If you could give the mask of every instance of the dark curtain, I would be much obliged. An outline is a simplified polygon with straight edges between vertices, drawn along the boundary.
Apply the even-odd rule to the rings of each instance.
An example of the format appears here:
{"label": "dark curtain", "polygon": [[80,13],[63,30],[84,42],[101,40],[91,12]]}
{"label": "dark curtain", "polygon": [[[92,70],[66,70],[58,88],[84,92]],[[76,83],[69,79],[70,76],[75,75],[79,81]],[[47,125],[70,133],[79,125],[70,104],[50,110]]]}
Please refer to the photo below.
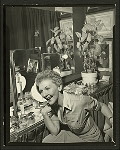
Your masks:
{"label": "dark curtain", "polygon": [[[7,28],[6,36],[7,38],[7,33],[9,32],[9,38],[8,38],[7,39],[6,44],[9,43],[9,49],[28,49],[36,47],[42,47],[43,52],[46,52],[46,42],[52,35],[52,31],[51,33],[50,29],[54,29],[54,27],[59,26],[60,14],[59,12],[55,12],[46,10],[36,9],[28,7],[6,7],[6,30]],[[35,31],[39,31],[39,32],[38,36],[33,36],[35,35]],[[9,39],[9,41],[7,40]]]}
{"label": "dark curtain", "polygon": [[75,32],[81,32],[82,29],[84,24],[86,15],[85,16],[86,12],[87,7],[80,6],[82,7],[73,7],[73,29],[74,43],[74,52],[75,66],[75,72],[79,74],[79,72],[80,74],[82,70],[83,72],[83,61],[82,56],[80,59],[79,52],[79,51],[76,46],[78,39],[76,35],[75,36]]}

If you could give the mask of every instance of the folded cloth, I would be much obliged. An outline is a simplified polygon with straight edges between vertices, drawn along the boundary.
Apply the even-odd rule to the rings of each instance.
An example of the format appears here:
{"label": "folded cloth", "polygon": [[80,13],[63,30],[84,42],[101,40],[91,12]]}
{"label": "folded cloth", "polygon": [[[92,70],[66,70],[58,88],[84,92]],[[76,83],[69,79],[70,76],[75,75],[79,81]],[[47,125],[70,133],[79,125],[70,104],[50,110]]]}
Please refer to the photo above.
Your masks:
{"label": "folded cloth", "polygon": [[69,99],[70,94],[68,94],[68,93],[63,91],[64,96],[63,105],[63,111],[65,107],[69,109],[70,110],[72,110],[72,104],[70,98]]}
{"label": "folded cloth", "polygon": [[110,102],[109,101],[108,106],[110,109],[113,115],[113,102]]}
{"label": "folded cloth", "polygon": [[[105,140],[107,143],[110,137],[112,141],[113,139],[113,127],[111,127],[111,125],[108,119],[106,117],[105,122],[104,129],[103,130],[105,134]],[[114,103],[110,102],[109,101],[108,106],[112,113],[113,113],[113,104]]]}
{"label": "folded cloth", "polygon": [[81,142],[85,142],[85,141],[81,139],[83,138],[80,138],[74,134],[70,131],[61,130],[61,131],[57,136],[50,134],[43,139],[42,143],[74,143]]}
{"label": "folded cloth", "polygon": [[36,83],[35,82],[31,89],[31,96],[36,100],[40,102],[46,102],[47,100],[41,96],[37,89]]}
{"label": "folded cloth", "polygon": [[23,76],[19,73],[17,74],[16,75],[16,81],[17,93],[20,93],[21,92],[21,88],[22,88],[22,92],[23,91],[26,85],[26,80],[24,76]]}

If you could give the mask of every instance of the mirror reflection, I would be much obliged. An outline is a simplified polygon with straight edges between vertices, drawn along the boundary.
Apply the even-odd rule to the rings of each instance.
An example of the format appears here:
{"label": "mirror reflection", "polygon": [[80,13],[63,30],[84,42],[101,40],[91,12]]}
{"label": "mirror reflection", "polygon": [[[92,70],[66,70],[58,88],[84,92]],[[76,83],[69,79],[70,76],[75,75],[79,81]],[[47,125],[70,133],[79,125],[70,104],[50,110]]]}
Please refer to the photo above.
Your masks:
{"label": "mirror reflection", "polygon": [[70,74],[74,73],[75,68],[74,65],[74,53],[73,48],[74,50],[73,35],[73,25],[72,12],[72,8],[70,7],[65,8],[64,12],[61,11],[64,10],[58,7],[42,7],[12,7],[8,7],[6,10],[6,28],[9,36],[8,37],[7,41],[8,45],[7,47],[12,50],[17,49],[22,49],[41,48],[41,53],[56,53],[60,55],[60,63],[58,67],[61,73],[61,71],[70,71]]}
{"label": "mirror reflection", "polygon": [[[20,96],[20,89],[25,95],[25,92],[30,92],[32,85],[33,85],[36,74],[41,71],[46,69],[50,69],[60,73],[62,77],[75,73],[74,54],[73,31],[72,7],[6,7],[6,28],[8,35],[6,40],[7,44],[7,49],[10,49],[11,58],[10,79],[11,83],[10,86],[12,91],[16,87],[16,94],[13,92],[9,92],[11,93],[10,103],[13,104],[13,93],[18,97]],[[24,80],[24,85],[19,86],[19,79]],[[17,79],[15,84],[13,80],[11,76],[15,76],[13,77]],[[21,86],[22,86],[22,90],[21,90]]]}

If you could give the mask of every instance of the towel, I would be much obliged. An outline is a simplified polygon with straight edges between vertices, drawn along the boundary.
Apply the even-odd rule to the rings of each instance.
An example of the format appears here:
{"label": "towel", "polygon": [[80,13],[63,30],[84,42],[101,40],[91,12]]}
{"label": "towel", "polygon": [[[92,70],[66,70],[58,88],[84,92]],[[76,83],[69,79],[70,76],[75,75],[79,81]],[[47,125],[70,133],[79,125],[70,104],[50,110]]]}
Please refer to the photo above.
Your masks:
{"label": "towel", "polygon": [[69,109],[70,110],[72,110],[72,106],[70,96],[69,98],[70,94],[66,93],[68,92],[63,91],[64,96],[63,103],[63,112],[65,107]]}
{"label": "towel", "polygon": [[[26,85],[26,80],[25,77],[21,75],[20,73],[16,74],[16,87],[17,87],[17,93],[20,93],[21,92],[21,88],[22,88],[22,92],[23,91]],[[21,84],[20,83],[21,83]],[[22,86],[22,87],[21,87]]]}
{"label": "towel", "polygon": [[40,102],[46,102],[47,100],[41,96],[37,89],[36,84],[35,82],[31,89],[31,96],[36,100]]}

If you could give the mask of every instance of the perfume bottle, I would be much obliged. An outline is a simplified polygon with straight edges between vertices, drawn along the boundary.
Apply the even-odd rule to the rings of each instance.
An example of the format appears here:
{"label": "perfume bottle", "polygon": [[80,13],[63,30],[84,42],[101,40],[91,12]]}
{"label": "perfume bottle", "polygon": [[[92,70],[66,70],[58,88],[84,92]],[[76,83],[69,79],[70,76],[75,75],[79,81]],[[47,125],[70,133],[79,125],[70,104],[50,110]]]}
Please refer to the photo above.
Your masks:
{"label": "perfume bottle", "polygon": [[28,126],[29,126],[35,123],[35,117],[34,112],[30,112],[28,115]]}
{"label": "perfume bottle", "polygon": [[22,114],[20,117],[20,124],[19,125],[21,129],[26,128],[28,125],[28,119],[26,114]]}
{"label": "perfume bottle", "polygon": [[21,113],[22,114],[26,113],[24,111],[24,107],[23,96],[22,87],[22,83],[19,78],[18,76],[18,82],[20,85],[20,94],[19,95],[17,104],[19,109],[20,109]]}

